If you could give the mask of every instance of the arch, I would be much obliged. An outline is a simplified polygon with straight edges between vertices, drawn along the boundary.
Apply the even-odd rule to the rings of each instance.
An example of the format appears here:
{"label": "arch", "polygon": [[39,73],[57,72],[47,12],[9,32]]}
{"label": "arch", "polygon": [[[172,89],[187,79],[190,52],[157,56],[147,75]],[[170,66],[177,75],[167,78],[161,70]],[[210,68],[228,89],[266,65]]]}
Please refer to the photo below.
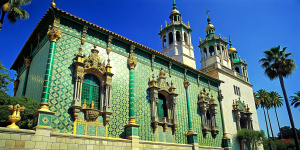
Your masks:
{"label": "arch", "polygon": [[163,94],[159,93],[158,96],[158,100],[159,98],[157,105],[157,109],[158,117],[164,118],[162,117],[168,117],[167,114],[168,116],[167,111],[166,98]]}
{"label": "arch", "polygon": [[214,54],[214,46],[211,45],[209,48],[209,52],[210,56],[213,56]]}
{"label": "arch", "polygon": [[238,67],[236,67],[235,70],[236,71],[239,73],[240,73],[240,71]]}
{"label": "arch", "polygon": [[179,31],[176,31],[176,42],[181,42],[182,41],[181,34]]}
{"label": "arch", "polygon": [[188,36],[186,32],[184,32],[184,40],[187,45],[188,45],[188,40],[189,42]]}
{"label": "arch", "polygon": [[172,44],[173,42],[173,33],[171,32],[168,33],[169,37],[169,44]]}
{"label": "arch", "polygon": [[205,59],[208,58],[208,54],[207,56],[208,52],[207,54],[207,49],[205,48],[203,49],[204,53],[204,57]]}
{"label": "arch", "polygon": [[166,47],[167,46],[166,39],[166,35],[164,35],[163,38],[163,47]]}
{"label": "arch", "polygon": [[82,99],[81,104],[85,103],[84,102],[85,99],[88,106],[89,105],[94,101],[94,107],[98,109],[99,105],[100,95],[100,83],[97,77],[91,74],[86,74],[85,76],[84,74],[84,79],[82,84],[82,88],[81,99]]}

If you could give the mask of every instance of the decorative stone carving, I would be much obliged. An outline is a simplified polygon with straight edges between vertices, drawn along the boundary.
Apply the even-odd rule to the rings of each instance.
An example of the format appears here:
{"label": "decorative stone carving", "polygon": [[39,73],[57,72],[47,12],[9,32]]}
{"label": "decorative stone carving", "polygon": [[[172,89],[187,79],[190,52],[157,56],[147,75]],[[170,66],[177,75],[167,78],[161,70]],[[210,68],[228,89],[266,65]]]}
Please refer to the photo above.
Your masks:
{"label": "decorative stone carving", "polygon": [[61,37],[62,32],[59,30],[55,28],[50,25],[49,29],[47,33],[48,37],[48,40],[51,42],[57,42],[62,36]]}
{"label": "decorative stone carving", "polygon": [[[176,93],[176,89],[173,85],[173,81],[169,86],[169,84],[166,80],[165,71],[161,68],[157,79],[156,81],[153,73],[152,79],[149,79],[148,86],[149,96],[151,103],[152,115],[151,113],[152,119],[152,125],[154,129],[155,132],[159,124],[160,125],[161,125],[165,132],[168,128],[172,128],[174,135],[176,128],[177,125],[176,120],[176,104],[177,102],[176,97],[179,95]],[[158,117],[157,106],[159,98],[158,99],[158,94],[163,94],[166,99],[167,113],[167,117]]]}
{"label": "decorative stone carving", "polygon": [[133,55],[133,51],[135,48],[135,46],[133,45],[131,45],[130,50],[130,52],[128,60],[128,65],[130,69],[130,70],[135,68],[136,64],[137,66],[137,61],[135,56]]}
{"label": "decorative stone carving", "polygon": [[248,103],[246,106],[244,102],[242,103],[240,100],[236,101],[233,100],[233,110],[235,119],[237,124],[238,130],[241,130],[243,128],[249,129],[253,129],[252,124],[252,114],[254,114],[250,112],[250,108],[248,107]]}
{"label": "decorative stone carving", "polygon": [[[114,75],[111,71],[110,61],[109,58],[106,67],[105,65],[105,61],[101,62],[101,60],[98,54],[99,52],[95,44],[93,49],[91,49],[91,53],[86,59],[82,52],[81,46],[78,53],[74,59],[73,64],[75,68],[74,73],[75,84],[74,97],[72,103],[72,107],[75,114],[81,111],[85,112],[85,116],[86,121],[94,121],[100,114],[103,117],[105,126],[109,122],[111,113],[112,115],[110,101],[111,94],[111,90],[112,76]],[[99,108],[94,108],[94,100],[90,107],[86,104],[86,100],[81,107],[81,101],[82,85],[84,78],[84,74],[90,74],[95,76],[99,80],[100,84],[100,90],[99,88],[100,93],[99,104]]]}
{"label": "decorative stone carving", "polygon": [[215,102],[214,96],[212,94],[210,98],[209,97],[209,93],[206,93],[205,89],[201,91],[198,97],[198,105],[200,109],[201,113],[201,117],[202,123],[201,121],[202,132],[204,135],[205,136],[208,132],[212,132],[211,133],[214,138],[219,132],[218,128],[216,124],[217,105]]}

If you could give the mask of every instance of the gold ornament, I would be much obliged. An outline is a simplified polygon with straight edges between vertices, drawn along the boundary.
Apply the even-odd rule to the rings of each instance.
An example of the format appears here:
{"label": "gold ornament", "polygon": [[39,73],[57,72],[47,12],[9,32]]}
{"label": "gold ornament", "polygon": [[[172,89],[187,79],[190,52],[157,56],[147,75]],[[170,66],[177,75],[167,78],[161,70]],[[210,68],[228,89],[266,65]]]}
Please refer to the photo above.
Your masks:
{"label": "gold ornament", "polygon": [[133,49],[134,51],[135,47],[134,45],[131,45],[131,46],[130,50],[131,48],[129,56],[128,63],[130,70],[135,68],[137,64],[137,62],[136,58],[133,54]]}
{"label": "gold ornament", "polygon": [[20,112],[25,110],[25,107],[22,107],[18,104],[14,106],[13,105],[9,105],[8,108],[8,110],[12,111],[14,113],[11,115],[9,115],[8,120],[9,118],[9,122],[10,120],[12,124],[6,127],[9,128],[19,129],[19,128],[15,123],[21,120],[20,113]]}
{"label": "gold ornament", "polygon": [[52,27],[53,26],[50,26],[49,31],[47,33],[49,41],[53,42],[57,42],[62,36],[61,37],[62,32],[61,31],[57,29]]}

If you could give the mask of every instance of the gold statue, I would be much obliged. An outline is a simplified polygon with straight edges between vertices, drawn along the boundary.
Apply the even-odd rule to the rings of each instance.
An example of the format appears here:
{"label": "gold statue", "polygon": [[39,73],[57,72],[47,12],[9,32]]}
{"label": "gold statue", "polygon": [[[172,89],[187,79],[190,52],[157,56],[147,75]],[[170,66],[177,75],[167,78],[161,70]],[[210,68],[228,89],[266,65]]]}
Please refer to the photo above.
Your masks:
{"label": "gold statue", "polygon": [[12,124],[6,127],[8,128],[19,129],[19,128],[15,123],[21,120],[20,113],[20,112],[25,110],[25,107],[22,107],[18,104],[14,106],[13,105],[9,105],[8,108],[8,110],[12,111],[13,113],[11,116],[10,114],[8,118],[9,120],[10,122],[11,120]]}

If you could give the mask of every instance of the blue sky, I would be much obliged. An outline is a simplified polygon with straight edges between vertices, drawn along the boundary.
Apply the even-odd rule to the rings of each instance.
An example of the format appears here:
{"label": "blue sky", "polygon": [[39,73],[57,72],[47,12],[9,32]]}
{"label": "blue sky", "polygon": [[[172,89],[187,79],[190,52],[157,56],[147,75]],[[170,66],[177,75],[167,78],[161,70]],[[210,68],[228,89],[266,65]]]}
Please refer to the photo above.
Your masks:
{"label": "blue sky", "polygon": [[[279,45],[288,47],[286,51],[294,54],[293,58],[296,62],[297,66],[300,66],[300,46],[299,42],[300,38],[300,2],[295,0],[288,0],[284,1],[274,0],[229,0],[225,1],[221,0],[176,0],[178,10],[179,10],[185,23],[189,21],[192,29],[192,43],[194,46],[197,65],[197,69],[200,69],[200,52],[198,47],[198,41],[199,37],[204,38],[206,33],[204,31],[207,24],[205,12],[207,7],[210,11],[211,22],[216,28],[216,35],[220,33],[222,37],[226,37],[231,36],[233,45],[238,51],[238,55],[247,60],[249,78],[254,90],[265,89],[268,91],[276,91],[282,95],[280,84],[278,79],[271,81],[265,76],[258,60],[263,57],[263,51],[275,46]],[[87,0],[83,1],[75,0],[56,0],[57,7],[74,15],[84,19],[146,46],[154,49],[160,51],[161,47],[159,35],[160,25],[164,25],[165,20],[169,21],[169,15],[172,9],[172,0]],[[20,20],[15,24],[11,25],[5,18],[3,28],[0,32],[0,38],[1,50],[0,61],[9,69],[36,25],[50,6],[51,0],[45,0],[39,1],[33,0],[32,4],[22,7],[30,13],[30,18],[27,20]],[[294,95],[293,92],[300,91],[299,84],[300,69],[297,69],[289,78],[285,79],[285,84],[288,96]],[[282,126],[290,126],[285,104],[278,111],[279,119]],[[292,108],[296,128],[300,128],[300,119],[296,119],[300,113],[300,108],[296,109]],[[274,110],[270,110],[271,119],[274,132],[277,134],[278,130],[276,119],[274,114]],[[258,113],[260,124],[260,128],[266,130],[262,109],[258,109]],[[12,77],[15,71],[9,71]],[[8,86],[12,89],[13,85]],[[8,92],[12,94],[12,90]]]}

